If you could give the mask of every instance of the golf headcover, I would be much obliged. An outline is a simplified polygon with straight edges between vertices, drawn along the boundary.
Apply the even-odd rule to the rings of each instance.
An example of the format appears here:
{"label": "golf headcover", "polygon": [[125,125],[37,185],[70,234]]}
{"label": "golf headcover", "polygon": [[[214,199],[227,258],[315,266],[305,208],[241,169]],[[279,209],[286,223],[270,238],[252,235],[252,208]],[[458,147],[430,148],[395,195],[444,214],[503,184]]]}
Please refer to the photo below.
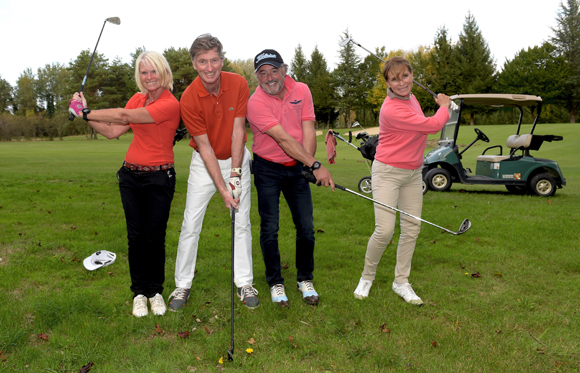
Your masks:
{"label": "golf headcover", "polygon": [[84,108],[81,100],[77,100],[71,99],[69,102],[69,112],[73,115],[78,118],[82,118],[83,114],[82,112],[83,108]]}
{"label": "golf headcover", "polygon": [[237,200],[240,196],[242,191],[241,178],[242,177],[236,176],[234,177],[230,177],[229,183],[227,185],[228,191],[232,194],[233,198]]}

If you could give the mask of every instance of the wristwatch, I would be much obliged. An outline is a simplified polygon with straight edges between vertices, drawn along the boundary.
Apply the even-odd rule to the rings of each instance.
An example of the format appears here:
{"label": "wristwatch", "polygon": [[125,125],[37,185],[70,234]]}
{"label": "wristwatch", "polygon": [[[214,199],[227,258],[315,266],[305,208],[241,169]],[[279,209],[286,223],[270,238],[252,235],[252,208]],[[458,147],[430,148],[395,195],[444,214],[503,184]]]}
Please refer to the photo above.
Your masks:
{"label": "wristwatch", "polygon": [[242,168],[232,168],[231,171],[232,173],[236,173],[241,176],[242,174]]}
{"label": "wristwatch", "polygon": [[83,115],[83,119],[86,121],[90,120],[89,119],[88,120],[87,115],[92,111],[88,108],[83,108],[82,111]]}
{"label": "wristwatch", "polygon": [[317,170],[321,167],[321,163],[320,162],[316,160],[316,162],[315,160],[310,168],[311,171]]}

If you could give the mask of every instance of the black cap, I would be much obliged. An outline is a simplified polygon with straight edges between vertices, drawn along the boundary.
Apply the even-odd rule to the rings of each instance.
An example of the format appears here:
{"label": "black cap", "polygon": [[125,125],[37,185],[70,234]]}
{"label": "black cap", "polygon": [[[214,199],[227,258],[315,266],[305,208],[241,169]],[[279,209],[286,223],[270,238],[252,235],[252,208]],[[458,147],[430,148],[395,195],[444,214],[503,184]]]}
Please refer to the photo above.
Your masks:
{"label": "black cap", "polygon": [[278,68],[284,63],[283,59],[277,51],[270,49],[266,49],[261,52],[254,57],[254,61],[255,73],[262,65],[268,64]]}

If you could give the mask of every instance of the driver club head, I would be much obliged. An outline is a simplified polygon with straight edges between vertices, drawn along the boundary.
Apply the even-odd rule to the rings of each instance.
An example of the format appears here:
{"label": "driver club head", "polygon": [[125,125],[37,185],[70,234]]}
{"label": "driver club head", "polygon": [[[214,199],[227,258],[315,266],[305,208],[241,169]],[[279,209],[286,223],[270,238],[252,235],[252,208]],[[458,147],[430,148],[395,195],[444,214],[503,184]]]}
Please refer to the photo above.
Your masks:
{"label": "driver club head", "polygon": [[341,47],[343,47],[347,45],[351,40],[351,38],[348,38],[343,40],[339,43],[340,48]]}
{"label": "driver club head", "polygon": [[105,20],[107,22],[108,22],[118,25],[121,23],[120,18],[118,17],[110,17]]}
{"label": "driver club head", "polygon": [[471,227],[471,222],[468,220],[470,219],[465,219],[460,226],[457,233],[458,235],[467,232]]}

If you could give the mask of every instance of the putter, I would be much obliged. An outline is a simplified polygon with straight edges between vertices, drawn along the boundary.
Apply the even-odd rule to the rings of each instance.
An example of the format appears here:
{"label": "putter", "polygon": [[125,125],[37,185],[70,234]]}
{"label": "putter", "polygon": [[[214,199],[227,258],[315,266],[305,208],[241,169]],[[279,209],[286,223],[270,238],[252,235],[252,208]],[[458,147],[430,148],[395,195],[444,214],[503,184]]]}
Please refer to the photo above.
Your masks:
{"label": "putter", "polygon": [[235,295],[234,272],[234,259],[235,249],[234,251],[235,243],[235,209],[236,208],[232,207],[231,212],[232,233],[231,244],[232,248],[231,271],[231,337],[230,348],[228,351],[228,360],[233,362],[234,346],[234,307]]}
{"label": "putter", "polygon": [[[83,92],[84,86],[86,82],[88,75],[96,50],[106,23],[109,22],[114,24],[119,25],[121,22],[119,17],[110,17],[106,19],[105,20],[100,33],[91,58],[88,66],[83,80],[80,88],[79,93]],[[73,121],[75,117],[72,113],[69,116],[69,121]]]}
{"label": "putter", "polygon": [[[360,44],[355,41],[352,38],[348,38],[343,40],[339,43],[340,48],[345,46],[350,42],[351,42],[369,53],[383,62],[386,63],[386,61],[371,51],[367,49]],[[435,93],[425,86],[413,79],[413,83],[417,85],[435,98],[439,95]],[[452,101],[451,100],[450,108],[451,110],[456,111],[458,110],[458,106]]]}
{"label": "putter", "polygon": [[[348,192],[373,202],[382,206],[398,212],[405,215],[428,224],[434,226],[454,235],[460,235],[468,231],[471,227],[471,223],[469,219],[465,219],[461,224],[457,232],[454,232],[450,230],[415,216],[404,211],[388,205],[358,193],[335,183],[335,188]],[[309,182],[316,184],[316,178],[312,172],[306,169],[303,169],[302,174],[305,179]]]}

